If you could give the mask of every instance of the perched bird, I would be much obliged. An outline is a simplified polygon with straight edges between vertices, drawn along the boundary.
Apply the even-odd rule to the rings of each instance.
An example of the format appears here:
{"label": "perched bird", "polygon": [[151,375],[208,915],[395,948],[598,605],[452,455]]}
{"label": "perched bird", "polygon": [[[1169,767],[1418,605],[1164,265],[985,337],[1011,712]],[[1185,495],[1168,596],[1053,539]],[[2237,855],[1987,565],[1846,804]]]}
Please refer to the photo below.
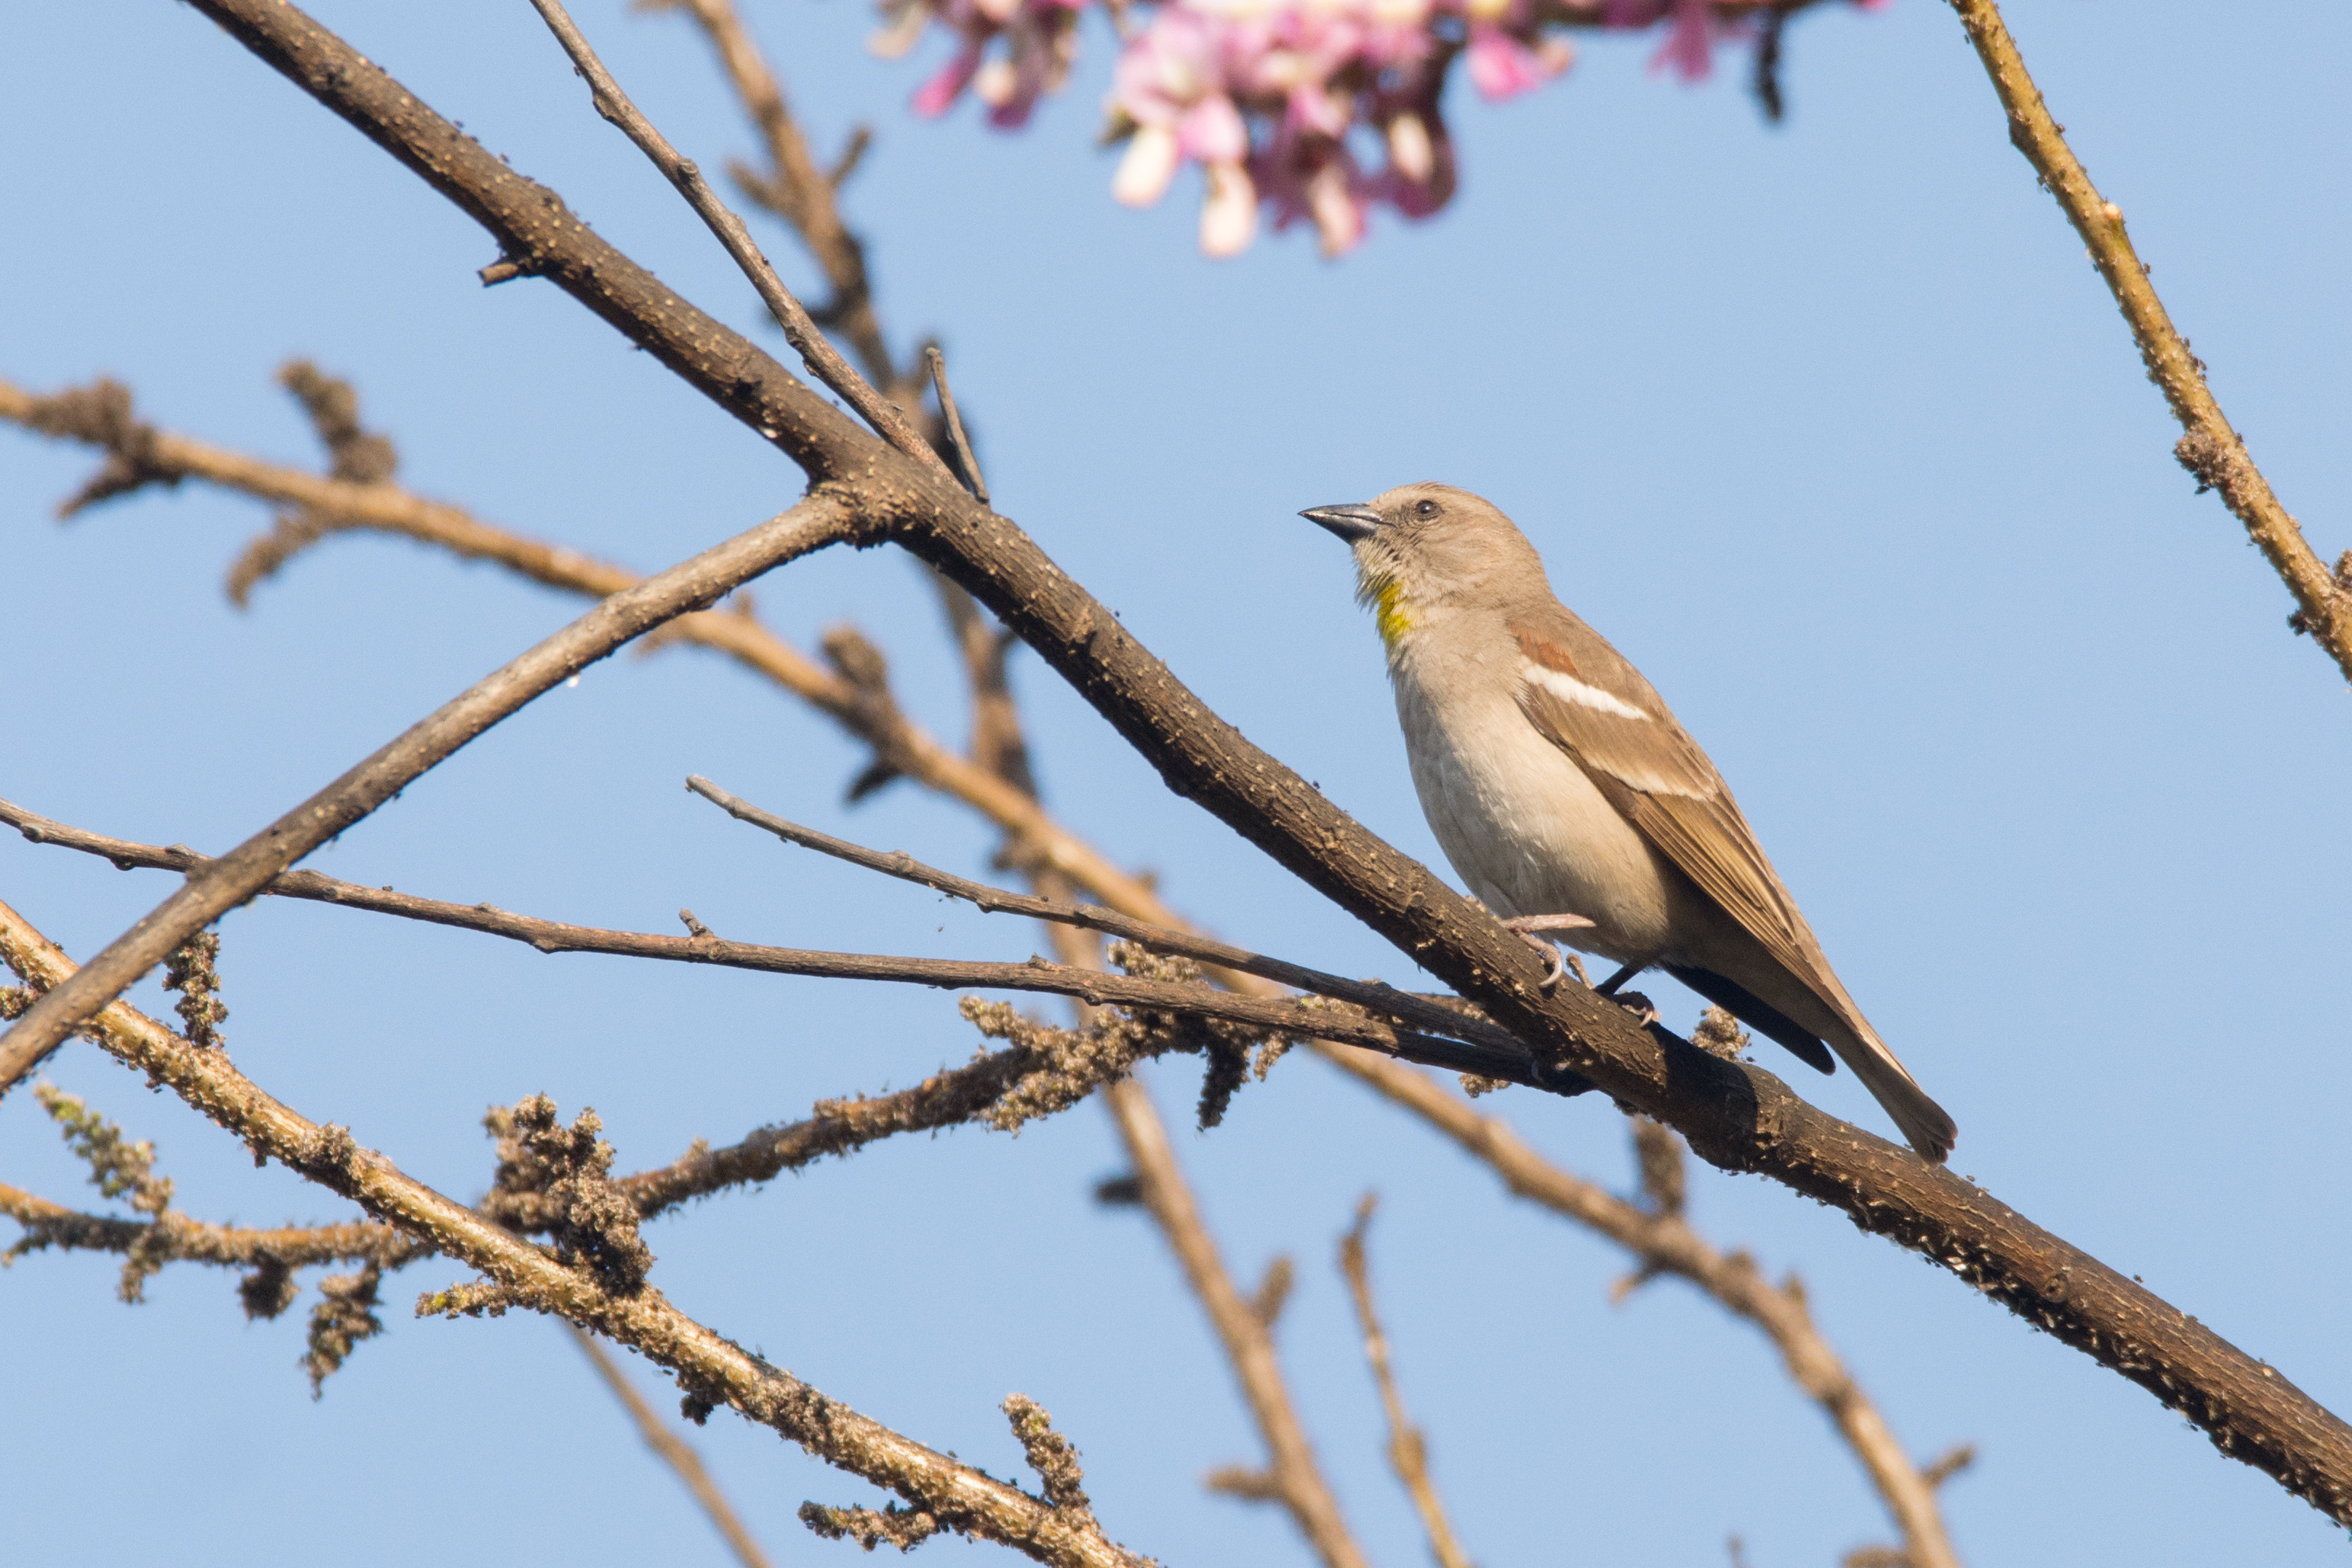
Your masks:
{"label": "perched bird", "polygon": [[1350,544],[1358,570],[1358,597],[1375,611],[1419,800],[1437,841],[1473,894],[1523,934],[1546,932],[1623,967],[1599,988],[1610,994],[1643,968],[1659,967],[1825,1073],[1835,1071],[1831,1050],[1854,1071],[1923,1157],[1940,1164],[1953,1146],[1957,1127],[1884,1043],[1843,987],[1714,766],[1635,668],[1554,597],[1537,550],[1503,512],[1474,494],[1439,484],[1392,488],[1369,504],[1311,507],[1301,514]]}

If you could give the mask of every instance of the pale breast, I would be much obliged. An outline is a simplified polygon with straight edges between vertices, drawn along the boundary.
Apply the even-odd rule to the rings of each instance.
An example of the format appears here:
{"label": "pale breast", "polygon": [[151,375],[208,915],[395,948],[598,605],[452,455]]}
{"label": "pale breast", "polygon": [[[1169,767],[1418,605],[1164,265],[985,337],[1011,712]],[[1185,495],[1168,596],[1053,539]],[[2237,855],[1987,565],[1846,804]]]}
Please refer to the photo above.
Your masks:
{"label": "pale breast", "polygon": [[1668,925],[1669,875],[1647,844],[1569,757],[1533,728],[1517,706],[1517,650],[1496,626],[1494,638],[1477,635],[1485,627],[1424,620],[1391,651],[1391,672],[1414,783],[1427,820],[1447,858],[1475,896],[1505,916],[1574,913],[1596,921],[1595,929],[1563,934],[1570,945],[1621,961],[1653,956],[1663,947]]}

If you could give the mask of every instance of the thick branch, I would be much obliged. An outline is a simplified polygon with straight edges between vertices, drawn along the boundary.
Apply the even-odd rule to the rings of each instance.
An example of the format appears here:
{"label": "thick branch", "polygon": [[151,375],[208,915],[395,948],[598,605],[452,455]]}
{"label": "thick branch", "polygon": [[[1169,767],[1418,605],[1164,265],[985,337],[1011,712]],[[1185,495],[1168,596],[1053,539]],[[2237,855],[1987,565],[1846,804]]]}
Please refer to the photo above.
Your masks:
{"label": "thick branch", "polygon": [[2202,488],[2215,489],[2288,588],[2298,607],[2289,623],[2320,643],[2352,681],[2352,551],[2330,573],[2267,484],[2210,391],[2201,364],[2172,323],[2129,239],[2122,209],[2101,196],[2053,120],[1993,0],[1950,0],[2007,112],[2011,139],[2056,199],[2110,288],[2137,342],[2148,377],[2158,387],[2185,433],[2174,451]]}
{"label": "thick branch", "polygon": [[[496,232],[516,237],[567,288],[740,419],[772,412],[779,445],[821,474],[856,470],[862,539],[896,538],[967,589],[1060,672],[1160,770],[1171,788],[1211,810],[1535,1048],[1540,1063],[1586,1074],[1608,1092],[1681,1131],[1710,1163],[1763,1173],[1948,1268],[2038,1326],[2130,1377],[2207,1431],[2225,1452],[2254,1464],[2336,1519],[2352,1523],[2352,1430],[2283,1378],[2131,1281],[2040,1228],[1956,1176],[1803,1103],[1772,1074],[1643,1030],[1628,1014],[1578,987],[1541,990],[1541,963],[1524,942],[1324,800],[1313,788],[1213,715],[1010,521],[985,511],[945,479],[859,432],[747,343],[654,289],[621,289],[582,265],[596,260],[622,279],[646,276],[585,231],[550,231],[539,214],[562,209],[544,190],[518,178],[296,7],[266,0],[192,0],[267,61],[382,143]],[[741,381],[711,373],[719,355]]]}
{"label": "thick branch", "polygon": [[224,857],[193,873],[183,887],[0,1035],[0,1094],[78,1028],[205,925],[253,896],[286,868],[371,814],[419,776],[543,692],[670,618],[704,606],[776,565],[843,539],[848,532],[849,509],[820,493],[775,518],[600,602],[578,620],[477,683]]}
{"label": "thick branch", "polygon": [[[589,1270],[574,1269],[403,1173],[341,1127],[318,1125],[261,1091],[216,1051],[192,1047],[159,1024],[117,1000],[89,1020],[95,1039],[110,1054],[163,1085],[250,1146],[494,1281],[507,1298],[630,1345],[675,1374],[694,1396],[772,1427],[826,1462],[895,1491],[951,1526],[1006,1544],[1043,1563],[1078,1568],[1139,1568],[1143,1560],[1109,1542],[1091,1521],[1001,1482],[856,1413],[677,1311],[650,1285],[625,1295],[604,1288]],[[75,967],[63,953],[5,904],[0,904],[0,959],[37,989],[53,992],[69,983]]]}

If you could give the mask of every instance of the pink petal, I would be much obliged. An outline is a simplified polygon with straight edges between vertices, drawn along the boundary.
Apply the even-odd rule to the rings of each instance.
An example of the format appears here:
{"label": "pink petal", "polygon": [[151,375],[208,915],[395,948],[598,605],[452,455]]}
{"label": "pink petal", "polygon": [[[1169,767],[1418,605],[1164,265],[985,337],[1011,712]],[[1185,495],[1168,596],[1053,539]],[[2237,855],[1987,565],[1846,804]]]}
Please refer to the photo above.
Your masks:
{"label": "pink petal", "polygon": [[1184,156],[1209,164],[1239,165],[1247,156],[1250,144],[1246,125],[1231,99],[1220,92],[1204,99],[1184,114],[1178,123],[1179,146]]}
{"label": "pink petal", "polygon": [[978,69],[981,60],[981,47],[968,43],[951,60],[919,89],[912,100],[914,111],[926,118],[935,118],[942,114],[955,102]]}

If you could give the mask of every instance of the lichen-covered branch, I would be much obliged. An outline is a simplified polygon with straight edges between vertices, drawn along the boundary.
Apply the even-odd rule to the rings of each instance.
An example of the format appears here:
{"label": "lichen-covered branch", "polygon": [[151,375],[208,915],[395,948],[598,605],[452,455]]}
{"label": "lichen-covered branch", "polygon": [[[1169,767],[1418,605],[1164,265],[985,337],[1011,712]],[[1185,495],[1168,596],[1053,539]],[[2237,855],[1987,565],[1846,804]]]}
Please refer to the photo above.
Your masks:
{"label": "lichen-covered branch", "polygon": [[2158,387],[2184,432],[2175,455],[2203,489],[2216,490],[2289,590],[2296,604],[2289,625],[2316,641],[2352,681],[2352,551],[2345,552],[2332,571],[2324,565],[2251,457],[2210,390],[2203,366],[2172,322],[2130,240],[2122,209],[2100,194],[2053,119],[1993,0],[1950,0],[2003,106],[2013,145],[2025,156],[2082,238],[2132,332],[2149,378]]}
{"label": "lichen-covered branch", "polygon": [[[195,1047],[121,1001],[110,1001],[86,1023],[101,1049],[171,1091],[247,1144],[258,1157],[273,1158],[489,1280],[488,1287],[463,1287],[426,1299],[434,1310],[462,1310],[469,1301],[543,1311],[629,1345],[672,1372],[704,1409],[728,1405],[749,1419],[772,1427],[826,1462],[898,1493],[951,1529],[994,1541],[1060,1568],[1137,1568],[1144,1560],[1110,1542],[1090,1516],[1000,1482],[858,1414],[678,1312],[651,1284],[623,1291],[591,1266],[572,1266],[403,1173],[382,1155],[362,1146],[347,1128],[316,1124],[261,1091],[216,1051]],[[0,903],[0,959],[37,990],[55,994],[75,973],[72,961],[13,909]]]}

